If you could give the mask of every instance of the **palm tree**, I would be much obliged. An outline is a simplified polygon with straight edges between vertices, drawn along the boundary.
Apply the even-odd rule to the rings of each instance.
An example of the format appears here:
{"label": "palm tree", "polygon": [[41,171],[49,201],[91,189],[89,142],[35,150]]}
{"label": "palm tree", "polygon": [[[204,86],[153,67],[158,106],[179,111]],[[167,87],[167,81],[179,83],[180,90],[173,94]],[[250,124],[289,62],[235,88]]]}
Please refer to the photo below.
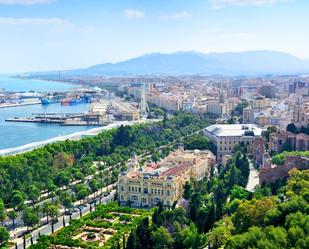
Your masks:
{"label": "palm tree", "polygon": [[221,248],[228,240],[231,236],[231,233],[228,227],[224,225],[220,225],[211,230],[207,235],[207,243],[209,247],[209,248],[216,249]]}

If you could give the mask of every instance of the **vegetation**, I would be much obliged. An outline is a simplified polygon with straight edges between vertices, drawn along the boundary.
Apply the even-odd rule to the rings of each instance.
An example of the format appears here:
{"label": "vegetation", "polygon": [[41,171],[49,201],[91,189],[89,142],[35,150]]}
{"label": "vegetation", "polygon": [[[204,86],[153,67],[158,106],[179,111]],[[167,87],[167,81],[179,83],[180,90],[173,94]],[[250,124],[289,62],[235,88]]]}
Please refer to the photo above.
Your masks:
{"label": "vegetation", "polygon": [[302,171],[292,170],[287,184],[278,190],[277,196],[267,196],[260,199],[254,198],[250,200],[244,200],[240,202],[235,212],[229,217],[224,217],[221,221],[216,223],[213,229],[207,235],[208,238],[215,238],[210,244],[212,248],[218,248],[222,246],[229,249],[244,248],[309,248],[309,227],[308,204],[309,171]]}
{"label": "vegetation", "polygon": [[7,230],[5,229],[7,228],[1,227],[0,228],[0,245],[1,249],[3,247],[4,249],[9,239],[9,234]]}
{"label": "vegetation", "polygon": [[199,149],[200,150],[209,150],[216,154],[216,148],[215,144],[211,141],[210,141],[202,134],[197,134],[199,135],[195,135],[191,136],[184,140],[184,148],[187,150]]}
{"label": "vegetation", "polygon": [[[101,205],[97,206],[96,210],[80,219],[71,221],[69,226],[61,229],[61,230],[50,236],[43,236],[39,238],[39,243],[31,246],[30,249],[45,249],[52,245],[59,245],[86,248],[103,248],[101,249],[114,248],[122,239],[126,243],[126,238],[132,229],[138,226],[139,223],[151,216],[152,211],[133,209],[126,207],[118,207],[117,203],[112,202],[105,205]],[[85,233],[85,239],[81,236]],[[101,238],[98,240],[93,240],[96,238]]]}
{"label": "vegetation", "polygon": [[285,157],[288,156],[300,156],[309,157],[309,151],[284,151],[283,153],[277,154],[272,157],[272,163],[278,165],[283,165],[285,160]]}
{"label": "vegetation", "polygon": [[296,127],[294,123],[290,123],[290,125],[289,123],[286,130],[295,134],[303,133],[309,135],[309,125],[305,127],[306,126]]}
{"label": "vegetation", "polygon": [[[13,156],[4,157],[0,157],[0,195],[6,205],[10,205],[17,209],[21,208],[25,199],[31,200],[33,204],[40,198],[40,194],[44,192],[53,193],[57,187],[68,186],[75,180],[82,180],[85,176],[108,167],[112,167],[111,173],[107,182],[103,182],[103,186],[116,181],[119,171],[124,170],[126,166],[126,162],[133,152],[140,154],[152,152],[161,146],[166,145],[192,133],[204,127],[209,124],[208,116],[179,113],[171,119],[165,118],[163,122],[130,126],[122,126],[117,129],[106,131],[94,137],[85,138],[78,141],[70,141],[58,142],[26,153]],[[76,195],[81,199],[85,196],[89,189],[75,189]],[[94,160],[105,162],[96,169],[93,165]],[[169,152],[168,148],[160,150],[160,156],[165,156]],[[96,183],[90,186],[92,191],[99,187]]]}

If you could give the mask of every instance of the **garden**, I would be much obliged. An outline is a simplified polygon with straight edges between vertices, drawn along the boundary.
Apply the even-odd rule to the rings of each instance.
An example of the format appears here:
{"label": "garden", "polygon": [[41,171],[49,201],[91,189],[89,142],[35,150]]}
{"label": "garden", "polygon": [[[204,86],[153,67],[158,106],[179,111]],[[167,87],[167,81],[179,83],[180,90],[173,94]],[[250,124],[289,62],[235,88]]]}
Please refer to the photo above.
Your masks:
{"label": "garden", "polygon": [[31,246],[30,249],[51,249],[82,248],[99,248],[103,249],[116,248],[125,245],[127,239],[132,229],[136,227],[144,218],[152,215],[152,211],[146,210],[127,208],[129,207],[119,207],[116,203],[112,202],[105,205],[97,205],[96,210],[80,219],[71,221],[69,226],[65,227],[51,235],[47,236],[41,236],[39,239],[37,244]]}

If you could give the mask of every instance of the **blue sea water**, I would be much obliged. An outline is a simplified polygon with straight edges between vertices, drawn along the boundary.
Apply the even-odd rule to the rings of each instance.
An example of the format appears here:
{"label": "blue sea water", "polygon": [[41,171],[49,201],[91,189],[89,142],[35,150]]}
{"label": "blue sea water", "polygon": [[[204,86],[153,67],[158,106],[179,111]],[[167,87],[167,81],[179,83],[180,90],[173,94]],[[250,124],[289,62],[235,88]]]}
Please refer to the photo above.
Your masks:
{"label": "blue sea water", "polygon": [[[88,104],[82,104],[71,106],[63,106],[59,103],[47,105],[34,105],[5,108],[0,108],[0,150],[2,149],[11,148],[27,144],[33,142],[40,141],[63,135],[65,135],[80,131],[91,129],[94,127],[80,126],[75,127],[73,126],[60,126],[56,124],[19,123],[7,122],[4,119],[15,117],[20,117],[31,116],[32,113],[54,112],[61,113],[81,113],[87,111],[90,105]],[[0,88],[4,88],[10,91],[49,91],[66,90],[76,88],[76,85],[67,84],[55,82],[50,82],[35,80],[23,80],[0,77]]]}
{"label": "blue sea water", "polygon": [[7,91],[13,91],[17,92],[28,91],[37,91],[41,92],[52,91],[58,91],[62,90],[62,91],[74,88],[78,87],[77,86],[71,84],[58,82],[29,79],[18,79],[4,76],[0,76],[0,89],[4,89]]}

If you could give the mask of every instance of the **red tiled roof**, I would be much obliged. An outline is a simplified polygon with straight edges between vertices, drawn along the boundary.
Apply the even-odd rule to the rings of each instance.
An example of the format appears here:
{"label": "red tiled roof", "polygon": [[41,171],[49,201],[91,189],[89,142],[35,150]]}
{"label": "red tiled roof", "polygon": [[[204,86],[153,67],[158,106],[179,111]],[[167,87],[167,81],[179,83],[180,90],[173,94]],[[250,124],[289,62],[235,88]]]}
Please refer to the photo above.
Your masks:
{"label": "red tiled roof", "polygon": [[171,168],[164,172],[162,172],[161,176],[175,176],[179,174],[184,170],[190,166],[188,165],[178,165],[180,166],[176,166]]}

